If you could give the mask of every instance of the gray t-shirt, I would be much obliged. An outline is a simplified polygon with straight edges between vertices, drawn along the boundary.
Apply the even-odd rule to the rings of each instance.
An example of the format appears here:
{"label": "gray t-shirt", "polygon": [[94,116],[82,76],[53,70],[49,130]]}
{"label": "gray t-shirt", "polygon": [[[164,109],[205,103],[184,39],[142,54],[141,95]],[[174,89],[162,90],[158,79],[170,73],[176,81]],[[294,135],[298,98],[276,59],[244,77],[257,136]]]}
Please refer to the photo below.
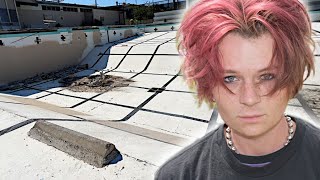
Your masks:
{"label": "gray t-shirt", "polygon": [[236,154],[228,148],[224,137],[223,124],[218,129],[213,131],[186,148],[160,167],[155,176],[156,180],[213,180],[249,180],[253,179],[266,180],[320,180],[320,130],[308,123],[293,116],[293,119],[297,125],[296,131],[293,139],[287,146],[271,154],[263,156],[246,156]]}

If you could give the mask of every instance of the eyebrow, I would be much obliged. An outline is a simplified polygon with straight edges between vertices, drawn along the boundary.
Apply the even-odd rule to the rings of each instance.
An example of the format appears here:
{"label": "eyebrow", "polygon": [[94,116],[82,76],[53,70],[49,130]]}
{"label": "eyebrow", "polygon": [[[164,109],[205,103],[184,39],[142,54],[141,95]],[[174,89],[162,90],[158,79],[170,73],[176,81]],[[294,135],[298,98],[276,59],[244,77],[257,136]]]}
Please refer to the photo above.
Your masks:
{"label": "eyebrow", "polygon": [[[273,66],[269,67],[267,67],[259,70],[258,72],[260,73],[265,71],[276,70],[277,68]],[[225,68],[224,73],[237,73],[238,71],[230,69],[226,69]]]}

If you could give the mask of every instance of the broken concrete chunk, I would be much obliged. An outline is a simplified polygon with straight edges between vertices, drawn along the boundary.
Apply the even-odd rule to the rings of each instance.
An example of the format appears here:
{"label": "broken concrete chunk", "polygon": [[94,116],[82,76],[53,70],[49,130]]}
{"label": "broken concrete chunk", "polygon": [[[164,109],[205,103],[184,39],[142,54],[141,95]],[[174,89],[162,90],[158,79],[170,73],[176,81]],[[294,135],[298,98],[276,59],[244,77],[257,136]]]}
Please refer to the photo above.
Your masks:
{"label": "broken concrete chunk", "polygon": [[37,121],[33,128],[28,132],[29,136],[46,144],[54,147],[78,159],[82,160],[87,163],[99,168],[103,167],[109,164],[120,152],[116,148],[114,144],[83,134],[63,127],[57,125],[46,121],[40,120],[42,121]]}

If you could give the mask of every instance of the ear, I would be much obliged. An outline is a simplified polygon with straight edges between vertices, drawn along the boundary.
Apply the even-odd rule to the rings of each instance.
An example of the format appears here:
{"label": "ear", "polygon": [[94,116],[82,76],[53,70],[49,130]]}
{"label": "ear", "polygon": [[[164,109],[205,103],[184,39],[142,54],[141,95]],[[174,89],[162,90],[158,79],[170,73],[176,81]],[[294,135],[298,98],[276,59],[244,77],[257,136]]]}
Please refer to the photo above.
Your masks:
{"label": "ear", "polygon": [[211,91],[212,95],[212,101],[215,102],[216,102],[216,98],[217,100],[216,95],[216,94],[214,90]]}

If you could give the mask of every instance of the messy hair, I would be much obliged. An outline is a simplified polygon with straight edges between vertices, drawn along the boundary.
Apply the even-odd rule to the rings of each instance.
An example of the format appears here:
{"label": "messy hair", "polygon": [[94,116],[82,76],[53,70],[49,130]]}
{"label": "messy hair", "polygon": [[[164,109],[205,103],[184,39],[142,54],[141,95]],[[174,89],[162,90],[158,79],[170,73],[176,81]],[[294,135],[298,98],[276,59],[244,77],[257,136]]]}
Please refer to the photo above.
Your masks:
{"label": "messy hair", "polygon": [[313,59],[314,43],[311,37],[311,24],[310,19],[304,6],[297,0],[201,0],[188,10],[184,16],[177,34],[178,51],[184,56],[184,61],[182,65],[182,70],[188,84],[195,87],[198,94],[199,102],[206,101],[212,104],[213,100],[213,87],[222,82],[223,69],[221,65],[219,50],[219,44],[226,35],[230,33],[236,33],[245,38],[257,38],[268,32],[274,40],[273,55],[271,63],[276,64],[280,75],[274,88],[273,93],[280,89],[287,88],[291,97],[295,96],[297,92],[301,89],[303,82],[314,70],[314,61]]}

